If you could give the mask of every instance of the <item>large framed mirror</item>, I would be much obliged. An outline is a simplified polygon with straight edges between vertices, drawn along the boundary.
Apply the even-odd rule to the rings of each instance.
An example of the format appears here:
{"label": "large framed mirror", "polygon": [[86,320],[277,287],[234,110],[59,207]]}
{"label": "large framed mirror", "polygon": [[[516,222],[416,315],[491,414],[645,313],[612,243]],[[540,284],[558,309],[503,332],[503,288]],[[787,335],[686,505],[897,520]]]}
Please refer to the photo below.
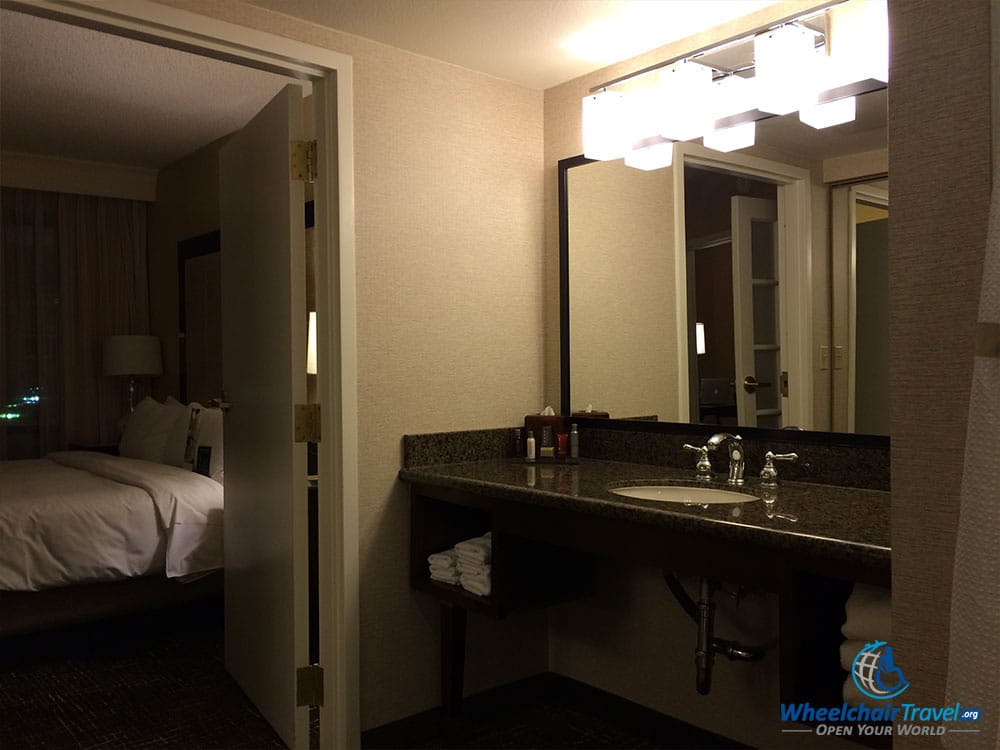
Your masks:
{"label": "large framed mirror", "polygon": [[801,123],[795,114],[757,122],[757,145],[728,155],[697,144],[676,144],[673,167],[646,172],[625,166],[621,160],[596,162],[578,156],[559,163],[562,411],[567,414],[591,407],[622,419],[650,418],[670,422],[886,435],[888,420],[866,418],[888,402],[887,337],[882,311],[889,292],[883,254],[867,248],[884,240],[888,208],[887,93],[884,89],[859,96],[856,121],[820,131]]}

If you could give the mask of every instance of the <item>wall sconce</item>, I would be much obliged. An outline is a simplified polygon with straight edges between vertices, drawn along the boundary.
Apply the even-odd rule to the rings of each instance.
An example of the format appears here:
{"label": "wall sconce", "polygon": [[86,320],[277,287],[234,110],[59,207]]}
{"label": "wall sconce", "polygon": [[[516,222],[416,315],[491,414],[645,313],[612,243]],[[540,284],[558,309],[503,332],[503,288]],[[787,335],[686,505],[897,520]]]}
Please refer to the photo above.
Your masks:
{"label": "wall sconce", "polygon": [[307,340],[307,374],[313,375],[317,375],[317,344],[316,321],[316,311],[310,311],[309,314]]}
{"label": "wall sconce", "polygon": [[116,335],[105,338],[103,348],[103,373],[107,376],[129,376],[129,412],[134,412],[135,378],[141,376],[159,376],[163,373],[160,341],[159,337],[146,335]]}
{"label": "wall sconce", "polygon": [[698,355],[706,354],[707,350],[706,347],[705,324],[701,322],[696,322],[696,351]]}
{"label": "wall sconce", "polygon": [[[755,121],[799,110],[801,121],[819,129],[854,120],[857,95],[886,88],[888,77],[888,21],[886,0],[830,0],[825,6],[798,16],[792,15],[770,26],[698,51],[686,57],[664,61],[593,87],[583,102],[584,156],[599,160],[625,159],[627,165],[643,169],[655,169],[672,165],[671,141],[686,141],[701,137],[706,147],[726,152],[755,145]],[[655,72],[656,85],[642,85],[643,76],[648,82]],[[628,91],[612,88],[629,81]]]}

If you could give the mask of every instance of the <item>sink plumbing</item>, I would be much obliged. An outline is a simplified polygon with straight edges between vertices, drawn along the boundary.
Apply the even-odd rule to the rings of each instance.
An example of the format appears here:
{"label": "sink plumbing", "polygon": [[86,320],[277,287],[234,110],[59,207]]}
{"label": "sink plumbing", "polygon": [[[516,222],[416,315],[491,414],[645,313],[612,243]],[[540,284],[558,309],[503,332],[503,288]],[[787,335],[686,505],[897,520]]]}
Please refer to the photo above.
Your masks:
{"label": "sink plumbing", "polygon": [[714,659],[716,653],[722,654],[731,660],[748,661],[758,661],[763,657],[764,652],[762,648],[744,646],[735,641],[716,638],[714,634],[715,593],[720,587],[719,583],[706,577],[700,577],[699,598],[696,603],[687,592],[675,572],[664,570],[663,573],[666,584],[678,602],[698,626],[698,636],[695,654],[696,670],[696,689],[699,694],[706,695],[710,692],[711,688]]}

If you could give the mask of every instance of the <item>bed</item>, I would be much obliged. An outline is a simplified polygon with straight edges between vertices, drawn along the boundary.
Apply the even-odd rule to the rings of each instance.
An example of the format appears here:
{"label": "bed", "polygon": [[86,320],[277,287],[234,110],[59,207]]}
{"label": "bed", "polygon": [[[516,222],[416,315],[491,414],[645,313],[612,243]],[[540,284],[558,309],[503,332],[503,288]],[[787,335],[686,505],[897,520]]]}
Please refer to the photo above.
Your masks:
{"label": "bed", "polygon": [[203,597],[221,591],[223,492],[221,466],[221,414],[216,436],[202,429],[202,443],[219,442],[216,478],[192,471],[183,456],[197,448],[196,410],[176,403],[160,404],[150,399],[139,406],[126,425],[121,444],[125,456],[86,451],[55,452],[42,459],[0,462],[0,638]]}

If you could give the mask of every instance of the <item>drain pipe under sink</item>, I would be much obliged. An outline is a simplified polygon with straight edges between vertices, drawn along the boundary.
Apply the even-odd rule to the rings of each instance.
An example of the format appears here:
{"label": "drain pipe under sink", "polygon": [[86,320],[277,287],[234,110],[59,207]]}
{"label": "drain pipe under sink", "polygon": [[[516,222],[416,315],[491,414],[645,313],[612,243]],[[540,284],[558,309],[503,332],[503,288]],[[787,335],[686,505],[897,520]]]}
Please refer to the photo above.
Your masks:
{"label": "drain pipe under sink", "polygon": [[763,657],[763,649],[746,647],[735,641],[714,638],[714,629],[715,593],[719,586],[715,581],[705,577],[700,577],[699,598],[697,603],[691,598],[675,573],[663,570],[664,580],[677,601],[689,616],[698,626],[697,644],[695,653],[696,671],[696,689],[699,694],[707,695],[711,689],[713,666],[715,653],[720,653],[731,660],[756,661]]}

